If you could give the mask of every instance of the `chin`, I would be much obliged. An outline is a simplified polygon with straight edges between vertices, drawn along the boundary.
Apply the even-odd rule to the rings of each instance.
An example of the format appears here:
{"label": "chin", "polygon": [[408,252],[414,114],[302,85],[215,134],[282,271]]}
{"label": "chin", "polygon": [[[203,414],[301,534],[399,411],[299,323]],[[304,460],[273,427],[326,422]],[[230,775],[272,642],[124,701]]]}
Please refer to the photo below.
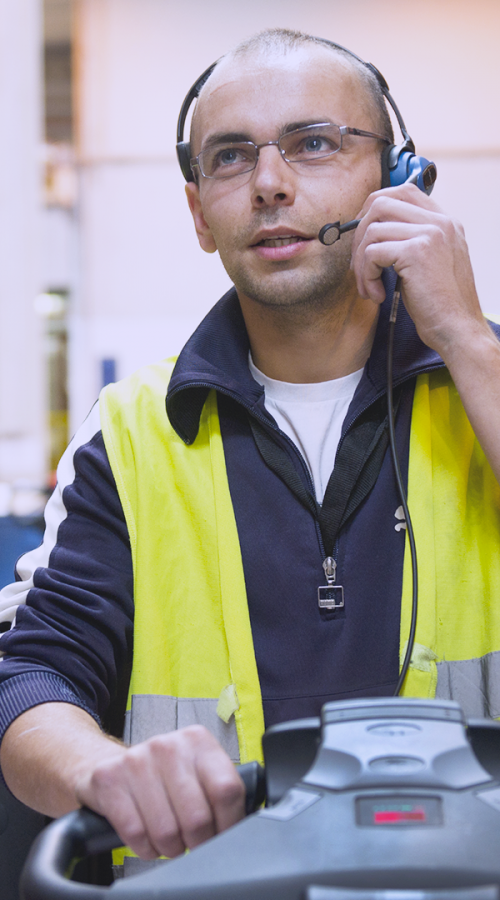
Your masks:
{"label": "chin", "polygon": [[350,269],[350,248],[342,247],[340,253],[330,254],[325,247],[324,267],[318,272],[318,264],[314,269],[310,266],[299,265],[263,274],[249,271],[243,268],[224,266],[235,287],[240,298],[246,298],[268,309],[289,310],[298,310],[331,308],[337,297],[343,296],[352,289],[354,277]]}
{"label": "chin", "polygon": [[286,279],[276,278],[267,283],[265,279],[259,281],[242,278],[234,281],[238,294],[268,309],[306,311],[304,310],[331,308],[340,287],[345,281],[345,276],[339,278],[337,273],[332,277],[331,273],[320,278],[300,278],[296,272],[290,273],[291,277]]}

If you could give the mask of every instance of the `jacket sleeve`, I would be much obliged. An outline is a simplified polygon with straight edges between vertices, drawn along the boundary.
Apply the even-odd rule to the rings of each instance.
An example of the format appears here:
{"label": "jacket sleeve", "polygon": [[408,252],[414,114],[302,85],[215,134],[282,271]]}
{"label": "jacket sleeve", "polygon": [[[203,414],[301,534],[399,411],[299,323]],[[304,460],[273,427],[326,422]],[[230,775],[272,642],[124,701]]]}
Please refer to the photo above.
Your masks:
{"label": "jacket sleeve", "polygon": [[58,483],[45,511],[46,530],[41,546],[21,557],[16,566],[16,582],[0,591],[0,628],[7,629],[0,639],[0,741],[12,721],[24,711],[41,703],[59,701],[72,703],[85,709],[110,733],[119,734],[125,708],[131,665],[133,618],[133,583],[131,555],[126,523],[100,429],[99,411],[96,405],[64,454],[58,468]]}

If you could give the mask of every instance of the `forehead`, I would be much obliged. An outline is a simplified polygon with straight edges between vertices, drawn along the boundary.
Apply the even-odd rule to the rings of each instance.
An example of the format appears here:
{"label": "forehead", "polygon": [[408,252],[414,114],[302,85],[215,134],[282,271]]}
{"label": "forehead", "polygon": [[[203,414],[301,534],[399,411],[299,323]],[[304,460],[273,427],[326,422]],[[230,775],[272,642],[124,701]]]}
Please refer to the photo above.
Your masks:
{"label": "forehead", "polygon": [[213,133],[243,133],[257,141],[273,139],[287,124],[314,121],[332,121],[367,129],[373,128],[374,123],[366,88],[355,68],[342,57],[321,46],[309,45],[286,53],[276,52],[267,55],[256,53],[224,59],[207,83],[200,96],[193,122],[193,151],[197,153],[205,140]]}

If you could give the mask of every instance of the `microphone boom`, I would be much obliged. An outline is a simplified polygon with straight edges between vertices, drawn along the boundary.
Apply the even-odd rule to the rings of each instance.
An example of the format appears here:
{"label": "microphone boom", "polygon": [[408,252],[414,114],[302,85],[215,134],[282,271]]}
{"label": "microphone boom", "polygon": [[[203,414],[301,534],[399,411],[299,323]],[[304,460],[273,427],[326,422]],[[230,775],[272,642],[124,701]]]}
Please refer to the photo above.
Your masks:
{"label": "microphone boom", "polygon": [[360,219],[355,219],[341,225],[339,220],[335,223],[329,223],[322,227],[318,235],[319,241],[326,246],[330,246],[337,242],[343,233],[353,230],[358,226]]}

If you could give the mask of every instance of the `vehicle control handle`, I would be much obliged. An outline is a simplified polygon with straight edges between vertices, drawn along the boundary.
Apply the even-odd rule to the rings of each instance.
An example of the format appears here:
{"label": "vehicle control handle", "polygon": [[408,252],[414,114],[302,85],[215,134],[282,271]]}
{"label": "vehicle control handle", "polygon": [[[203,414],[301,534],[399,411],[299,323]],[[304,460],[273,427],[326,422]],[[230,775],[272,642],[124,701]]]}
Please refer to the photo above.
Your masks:
{"label": "vehicle control handle", "polygon": [[[82,884],[68,881],[75,864],[79,859],[109,851],[122,845],[122,841],[106,819],[89,809],[84,808],[70,813],[53,822],[38,836],[28,856],[21,879],[20,886],[22,900],[100,900],[109,897],[108,888]],[[265,771],[256,761],[237,767],[246,789],[245,814],[250,815],[265,801]]]}
{"label": "vehicle control handle", "polygon": [[76,861],[90,855],[105,852],[118,847],[123,843],[110,824],[105,818],[88,809],[84,808],[72,812],[56,820],[40,833],[33,845],[27,858],[20,881],[20,895],[23,900],[104,900],[108,889],[68,881]]}

